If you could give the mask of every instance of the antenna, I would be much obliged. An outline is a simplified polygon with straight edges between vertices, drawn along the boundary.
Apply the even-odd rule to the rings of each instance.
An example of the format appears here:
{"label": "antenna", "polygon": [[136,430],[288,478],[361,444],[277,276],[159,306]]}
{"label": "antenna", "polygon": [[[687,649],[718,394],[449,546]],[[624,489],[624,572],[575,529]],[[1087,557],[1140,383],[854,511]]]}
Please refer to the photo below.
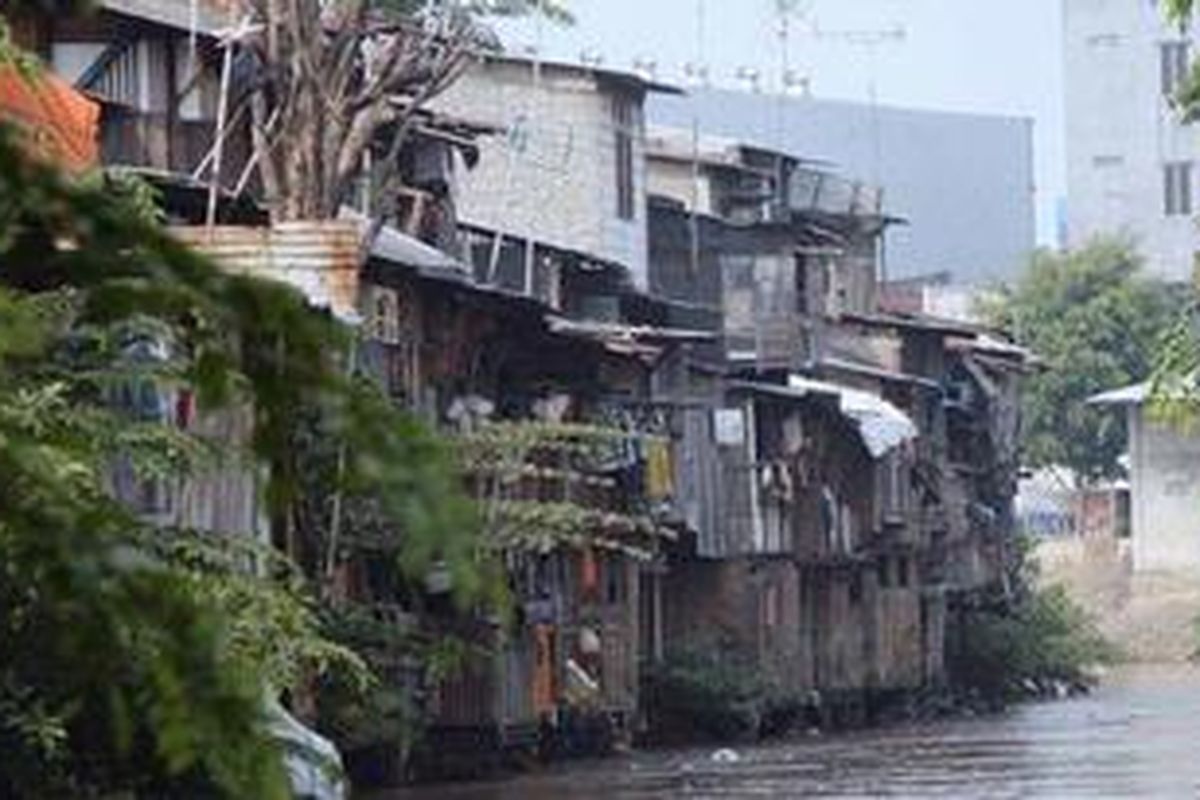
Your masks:
{"label": "antenna", "polygon": [[597,68],[603,64],[604,58],[602,54],[597,50],[593,48],[585,48],[580,52],[579,57],[580,63],[588,67]]}
{"label": "antenna", "polygon": [[789,84],[788,75],[794,76],[795,72],[790,62],[792,19],[805,20],[809,15],[812,4],[811,0],[775,0],[775,12],[778,19],[778,34],[780,54],[780,78],[782,90],[785,94]]}
{"label": "antenna", "polygon": [[746,85],[753,93],[759,93],[761,88],[761,73],[757,68],[750,66],[740,66],[735,73],[735,78]]}
{"label": "antenna", "polygon": [[895,43],[904,43],[907,39],[907,30],[903,25],[897,24],[890,27],[872,30],[866,29],[822,30],[815,20],[810,33],[818,40],[839,42],[866,49],[868,53],[869,78],[867,87],[871,118],[872,163],[872,180],[878,188],[880,181],[880,166],[882,158],[882,145],[879,121],[879,111],[877,81],[878,65],[877,61],[878,49],[883,46]]}
{"label": "antenna", "polygon": [[779,89],[775,112],[775,145],[781,149],[785,149],[786,123],[786,98],[801,86],[804,97],[809,94],[810,82],[808,78],[799,74],[792,66],[790,57],[792,24],[793,17],[803,20],[809,15],[812,0],[775,0],[775,12],[777,16],[779,48]]}
{"label": "antenna", "polygon": [[653,81],[657,75],[657,61],[651,57],[641,56],[634,60],[632,66],[634,72],[645,81]]}
{"label": "antenna", "polygon": [[[872,159],[871,180],[880,197],[880,207],[882,208],[883,185],[880,173],[883,149],[882,136],[880,125],[877,83],[878,49],[883,46],[907,41],[907,29],[901,24],[873,30],[866,29],[822,30],[818,22],[814,21],[811,33],[817,40],[834,41],[867,49],[869,76],[867,89],[870,114],[870,133],[872,149]],[[887,281],[886,241],[881,235],[876,258],[876,270],[881,281]]]}
{"label": "antenna", "polygon": [[[691,91],[691,108],[692,112],[691,127],[692,160],[691,167],[691,198],[689,219],[690,257],[690,274],[694,281],[700,274],[701,243],[700,238],[699,206],[701,174],[700,165],[700,126],[698,102],[698,92]],[[705,31],[706,13],[705,0],[696,0],[695,9],[695,61],[685,65],[684,71],[689,83],[695,88],[707,88],[709,84],[709,70],[705,60]]]}

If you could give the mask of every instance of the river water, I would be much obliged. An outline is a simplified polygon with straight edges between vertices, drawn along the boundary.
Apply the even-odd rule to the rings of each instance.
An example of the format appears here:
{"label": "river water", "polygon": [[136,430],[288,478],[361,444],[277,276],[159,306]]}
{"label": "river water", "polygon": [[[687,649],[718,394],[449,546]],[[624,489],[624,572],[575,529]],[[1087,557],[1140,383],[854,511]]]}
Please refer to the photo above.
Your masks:
{"label": "river water", "polygon": [[640,798],[892,797],[909,798],[1200,798],[1200,670],[1183,667],[1137,667],[1114,672],[1090,697],[1024,706],[1004,715],[911,726],[738,749],[736,764],[713,759],[714,749],[642,753],[498,782],[431,787],[387,795],[388,800],[547,800],[552,797],[609,800]]}

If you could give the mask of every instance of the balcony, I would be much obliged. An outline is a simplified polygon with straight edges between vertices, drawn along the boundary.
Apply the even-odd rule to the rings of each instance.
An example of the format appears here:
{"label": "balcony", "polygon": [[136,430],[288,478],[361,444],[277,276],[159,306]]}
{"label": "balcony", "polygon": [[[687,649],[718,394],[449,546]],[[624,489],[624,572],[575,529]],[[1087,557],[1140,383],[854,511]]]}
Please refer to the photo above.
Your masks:
{"label": "balcony", "polygon": [[882,192],[877,188],[864,183],[852,181],[824,172],[803,168],[798,168],[791,173],[788,189],[789,209],[801,213],[812,212],[831,215],[878,216],[882,211]]}
{"label": "balcony", "polygon": [[[100,139],[100,155],[103,165],[139,167],[187,175],[191,175],[210,153],[213,145],[214,123],[206,120],[169,120],[166,114],[141,112],[121,105],[107,104],[103,110]],[[243,130],[234,130],[225,139],[222,158],[221,183],[227,189],[235,186],[249,159],[251,148],[248,134]]]}

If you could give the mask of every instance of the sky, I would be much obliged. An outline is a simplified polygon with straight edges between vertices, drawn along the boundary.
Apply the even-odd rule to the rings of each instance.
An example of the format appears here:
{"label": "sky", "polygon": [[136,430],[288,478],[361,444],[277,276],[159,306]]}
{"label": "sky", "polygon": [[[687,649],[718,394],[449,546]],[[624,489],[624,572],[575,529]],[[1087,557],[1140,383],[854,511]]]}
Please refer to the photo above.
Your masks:
{"label": "sky", "polygon": [[[1060,0],[785,0],[791,7],[786,63],[776,8],[781,0],[565,0],[576,17],[576,24],[565,28],[529,20],[504,24],[502,34],[513,51],[535,45],[547,57],[578,60],[582,52],[601,56],[606,67],[631,68],[636,61],[654,60],[658,78],[683,84],[685,63],[706,64],[711,84],[729,88],[748,86],[736,76],[742,67],[758,70],[762,91],[777,91],[785,62],[796,74],[806,76],[813,96],[868,102],[873,91],[879,103],[929,109],[1024,116],[1034,118],[1039,244],[1056,242],[1059,198],[1065,195]],[[879,37],[875,34],[903,30],[903,39]]]}

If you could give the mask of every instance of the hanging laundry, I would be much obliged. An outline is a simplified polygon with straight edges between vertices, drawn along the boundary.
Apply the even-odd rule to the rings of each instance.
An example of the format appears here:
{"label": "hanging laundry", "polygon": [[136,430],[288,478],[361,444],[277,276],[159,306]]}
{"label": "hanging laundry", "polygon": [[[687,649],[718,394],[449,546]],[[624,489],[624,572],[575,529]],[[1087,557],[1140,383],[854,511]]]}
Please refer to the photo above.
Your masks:
{"label": "hanging laundry", "polygon": [[651,439],[646,442],[646,460],[644,480],[644,489],[647,499],[655,502],[667,499],[673,495],[674,485],[670,443],[662,439]]}
{"label": "hanging laundry", "polygon": [[581,591],[584,598],[594,598],[598,596],[600,581],[600,567],[599,562],[593,549],[587,548],[582,551],[581,576]]}
{"label": "hanging laundry", "polygon": [[545,624],[534,625],[534,670],[532,688],[532,701],[534,712],[540,716],[553,713],[557,703],[555,674],[556,670],[555,639],[555,627]]}

